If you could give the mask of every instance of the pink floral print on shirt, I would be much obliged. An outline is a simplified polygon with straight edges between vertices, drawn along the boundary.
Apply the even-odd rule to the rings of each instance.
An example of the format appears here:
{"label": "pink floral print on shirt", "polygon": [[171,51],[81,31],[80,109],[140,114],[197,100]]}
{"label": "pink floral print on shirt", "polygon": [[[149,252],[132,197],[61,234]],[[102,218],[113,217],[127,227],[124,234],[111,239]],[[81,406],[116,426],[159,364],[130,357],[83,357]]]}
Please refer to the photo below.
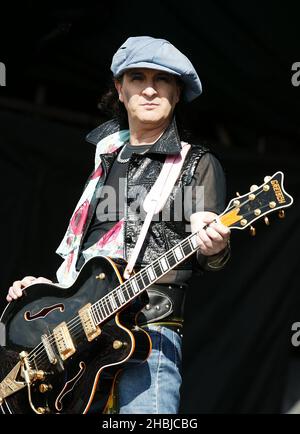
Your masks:
{"label": "pink floral print on shirt", "polygon": [[75,235],[79,235],[82,234],[84,226],[85,223],[87,218],[89,206],[90,204],[88,200],[85,200],[85,201],[78,209],[74,214],[73,217],[70,222],[70,226],[72,231]]}

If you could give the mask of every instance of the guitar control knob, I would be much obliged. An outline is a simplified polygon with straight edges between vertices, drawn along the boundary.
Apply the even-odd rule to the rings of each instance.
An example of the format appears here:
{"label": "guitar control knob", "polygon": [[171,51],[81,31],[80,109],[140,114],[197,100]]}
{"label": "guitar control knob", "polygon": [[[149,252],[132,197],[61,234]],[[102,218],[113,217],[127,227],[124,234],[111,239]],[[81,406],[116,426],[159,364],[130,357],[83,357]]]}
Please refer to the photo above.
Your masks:
{"label": "guitar control knob", "polygon": [[120,349],[123,347],[126,347],[127,346],[127,342],[123,342],[119,340],[115,340],[113,343],[113,347],[115,350]]}
{"label": "guitar control knob", "polygon": [[105,273],[101,272],[103,273],[101,273],[95,277],[97,278],[95,279],[104,280],[106,276]]}
{"label": "guitar control knob", "polygon": [[253,238],[256,234],[256,229],[251,225],[249,229],[250,229],[250,233],[252,237],[253,235]]}
{"label": "guitar control knob", "polygon": [[52,390],[52,386],[51,384],[47,384],[43,383],[39,385],[39,391],[42,393],[46,393],[48,391]]}
{"label": "guitar control knob", "polygon": [[46,412],[46,408],[42,407],[39,407],[36,409],[39,414],[45,414]]}
{"label": "guitar control knob", "polygon": [[46,372],[41,370],[29,370],[29,375],[32,379],[37,380],[43,381],[44,380],[46,376]]}

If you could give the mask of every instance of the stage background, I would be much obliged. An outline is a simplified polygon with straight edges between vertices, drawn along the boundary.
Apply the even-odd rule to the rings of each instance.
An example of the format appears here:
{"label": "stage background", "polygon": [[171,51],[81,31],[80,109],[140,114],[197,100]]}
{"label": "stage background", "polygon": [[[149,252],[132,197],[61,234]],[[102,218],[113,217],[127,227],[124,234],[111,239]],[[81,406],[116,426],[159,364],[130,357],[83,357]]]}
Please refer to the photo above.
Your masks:
{"label": "stage background", "polygon": [[186,413],[278,413],[287,411],[300,397],[300,351],[291,344],[292,324],[300,319],[299,278],[300,211],[299,116],[300,87],[291,85],[292,64],[300,60],[297,21],[300,12],[296,2],[263,2],[254,1],[248,4],[213,0],[175,4],[171,1],[151,2],[146,9],[138,2],[106,4],[93,1],[75,7],[71,2],[43,3],[32,1],[16,5],[1,13],[1,30],[0,61],[6,64],[6,87],[0,87],[0,149],[2,257],[0,275],[1,293],[0,297],[1,311],[5,305],[5,295],[11,282],[28,274],[53,278],[61,260],[55,253],[93,164],[94,146],[84,141],[86,133],[106,119],[97,106],[101,95],[110,83],[109,67],[112,55],[128,36],[149,35],[168,39],[189,57],[198,71],[203,84],[203,95],[185,108],[185,114],[195,142],[206,143],[219,156],[226,173],[228,185],[228,200],[235,196],[236,191],[246,193],[252,184],[261,184],[265,176],[281,169],[285,174],[285,189],[294,196],[295,204],[287,211],[285,220],[279,220],[274,212],[270,217],[270,227],[261,221],[256,224],[257,236],[252,238],[247,231],[232,231],[232,259],[222,272],[204,274],[202,278],[193,281],[186,302],[186,321],[183,346],[184,370],[181,412]]}

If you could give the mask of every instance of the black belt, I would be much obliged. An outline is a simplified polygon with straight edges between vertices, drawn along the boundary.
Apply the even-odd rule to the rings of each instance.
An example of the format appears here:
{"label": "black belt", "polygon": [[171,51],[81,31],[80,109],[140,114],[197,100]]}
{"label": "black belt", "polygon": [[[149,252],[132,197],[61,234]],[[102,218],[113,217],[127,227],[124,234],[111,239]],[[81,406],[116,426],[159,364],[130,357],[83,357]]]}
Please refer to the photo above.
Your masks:
{"label": "black belt", "polygon": [[163,285],[152,285],[147,290],[148,300],[146,306],[136,315],[136,321],[138,325],[143,325],[157,323],[171,323],[180,324],[183,322],[184,307],[185,295],[187,286],[186,284],[180,285]]}

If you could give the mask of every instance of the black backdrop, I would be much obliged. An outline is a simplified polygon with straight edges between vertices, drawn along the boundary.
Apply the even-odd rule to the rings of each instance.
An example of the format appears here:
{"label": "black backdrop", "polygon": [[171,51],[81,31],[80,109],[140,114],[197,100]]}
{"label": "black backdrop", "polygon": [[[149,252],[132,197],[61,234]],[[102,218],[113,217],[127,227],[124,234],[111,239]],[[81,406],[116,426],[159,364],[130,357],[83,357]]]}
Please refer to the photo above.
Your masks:
{"label": "black backdrop", "polygon": [[191,58],[203,82],[204,94],[184,109],[196,140],[205,140],[219,156],[226,172],[228,183],[228,200],[237,192],[246,193],[252,183],[260,184],[265,176],[280,170],[284,171],[287,191],[294,196],[295,202],[281,222],[274,213],[267,228],[262,221],[257,224],[257,237],[251,238],[247,231],[232,232],[232,259],[224,271],[216,273],[206,273],[201,280],[194,281],[187,298],[184,343],[184,376],[181,412],[189,413],[277,413],[286,411],[300,396],[298,350],[291,345],[292,323],[300,320],[300,306],[298,276],[299,261],[298,246],[300,242],[299,173],[299,88],[291,85],[291,65],[299,60],[297,22],[299,7],[296,3],[268,2],[241,3],[215,0],[208,2],[174,3],[170,1],[152,2],[142,9],[141,2],[128,2],[109,4],[93,1],[74,5],[70,2],[51,2],[50,6],[33,1],[16,4],[1,14],[0,61],[6,64],[7,86],[0,88],[0,150],[2,254],[0,279],[1,287],[0,304],[4,308],[7,289],[12,281],[29,274],[53,277],[61,259],[54,253],[65,231],[69,218],[93,163],[94,147],[84,141],[85,133],[105,119],[97,105],[100,97],[110,81],[109,66],[112,54],[128,36],[145,34],[168,39]]}

